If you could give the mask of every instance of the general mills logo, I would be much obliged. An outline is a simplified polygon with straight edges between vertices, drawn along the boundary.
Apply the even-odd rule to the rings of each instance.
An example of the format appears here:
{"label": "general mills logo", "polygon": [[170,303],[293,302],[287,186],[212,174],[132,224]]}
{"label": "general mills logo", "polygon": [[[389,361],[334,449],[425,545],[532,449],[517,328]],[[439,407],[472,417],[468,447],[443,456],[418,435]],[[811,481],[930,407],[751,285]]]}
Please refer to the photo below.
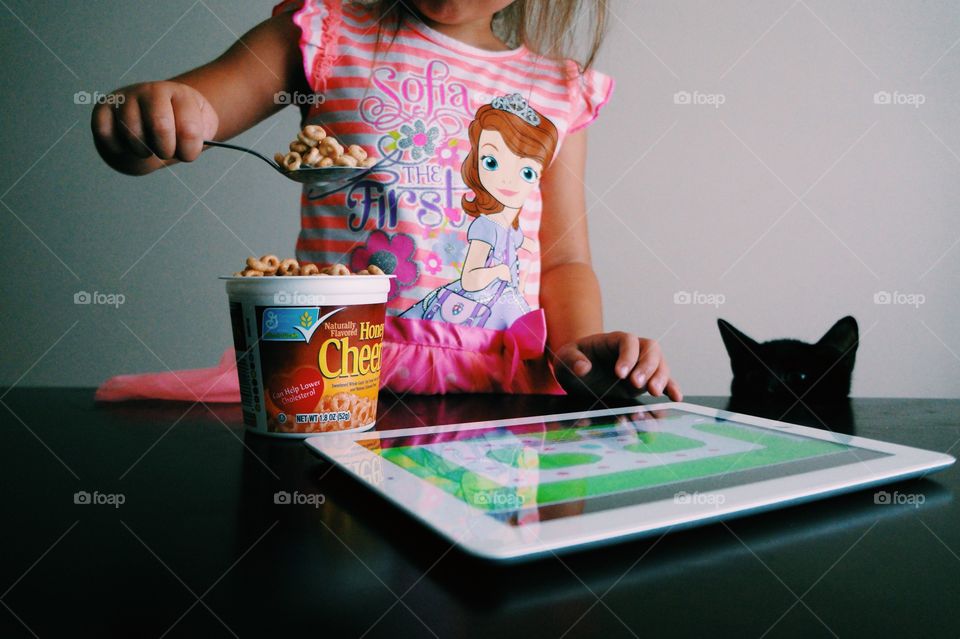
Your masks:
{"label": "general mills logo", "polygon": [[674,292],[673,299],[675,305],[709,305],[717,308],[721,305],[725,304],[725,295],[718,293],[708,293],[696,291],[691,292],[684,290]]}
{"label": "general mills logo", "polygon": [[126,100],[126,96],[122,94],[106,94],[96,91],[92,93],[85,91],[79,91],[74,94],[73,99],[74,103],[78,105],[106,104],[115,105],[123,104]]}
{"label": "general mills logo", "polygon": [[673,94],[673,103],[679,105],[697,105],[712,106],[717,109],[726,102],[725,94],[719,93],[705,93],[698,91],[689,92],[681,90]]}
{"label": "general mills logo", "polygon": [[274,504],[281,505],[309,505],[316,508],[325,503],[325,495],[317,493],[306,494],[298,491],[291,493],[287,491],[279,491],[274,494]]}
{"label": "general mills logo", "polygon": [[274,103],[278,105],[311,106],[319,105],[325,103],[325,98],[322,94],[316,93],[309,93],[280,91],[274,94]]}
{"label": "general mills logo", "polygon": [[887,91],[879,91],[873,94],[873,103],[879,105],[901,105],[912,106],[917,109],[926,102],[925,94],[915,93],[902,93],[898,91],[889,92]]}
{"label": "general mills logo", "polygon": [[874,293],[873,300],[875,305],[902,305],[911,306],[917,308],[925,303],[925,295],[920,293],[906,293],[898,291],[888,292],[890,291],[879,291]]}
{"label": "general mills logo", "polygon": [[717,507],[725,503],[725,495],[717,493],[701,493],[696,491],[692,493],[681,491],[674,495],[673,503],[684,505],[709,505]]}
{"label": "general mills logo", "polygon": [[101,493],[97,491],[92,492],[84,491],[77,491],[73,496],[74,504],[81,505],[109,505],[118,508],[125,503],[126,499],[125,495],[120,493]]}
{"label": "general mills logo", "polygon": [[874,494],[874,503],[878,505],[913,505],[916,509],[925,502],[925,495],[921,494],[914,494],[902,493],[895,491],[891,493],[886,491],[879,491]]}
{"label": "general mills logo", "polygon": [[274,294],[274,303],[278,305],[289,306],[319,306],[323,304],[324,300],[324,296],[320,295],[307,294],[303,294],[296,291],[289,291],[281,290]]}
{"label": "general mills logo", "polygon": [[125,296],[121,293],[105,293],[97,291],[91,293],[82,290],[74,293],[73,300],[75,305],[97,305],[112,306],[116,308],[125,303]]}

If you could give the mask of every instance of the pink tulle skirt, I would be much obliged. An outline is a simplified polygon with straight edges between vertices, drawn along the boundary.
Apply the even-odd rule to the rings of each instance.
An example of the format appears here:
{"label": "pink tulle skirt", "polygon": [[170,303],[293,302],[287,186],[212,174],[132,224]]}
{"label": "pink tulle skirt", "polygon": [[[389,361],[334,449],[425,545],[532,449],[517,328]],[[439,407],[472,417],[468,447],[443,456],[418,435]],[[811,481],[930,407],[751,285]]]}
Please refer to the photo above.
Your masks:
{"label": "pink tulle skirt", "polygon": [[[521,317],[505,330],[455,326],[444,322],[387,316],[386,320],[382,355],[381,386],[398,394],[499,393],[519,393],[564,394],[545,355],[546,325],[543,309],[537,309]],[[225,351],[217,367],[117,376],[105,381],[96,392],[97,401],[118,401],[151,399],[214,402],[240,402],[234,350]]]}

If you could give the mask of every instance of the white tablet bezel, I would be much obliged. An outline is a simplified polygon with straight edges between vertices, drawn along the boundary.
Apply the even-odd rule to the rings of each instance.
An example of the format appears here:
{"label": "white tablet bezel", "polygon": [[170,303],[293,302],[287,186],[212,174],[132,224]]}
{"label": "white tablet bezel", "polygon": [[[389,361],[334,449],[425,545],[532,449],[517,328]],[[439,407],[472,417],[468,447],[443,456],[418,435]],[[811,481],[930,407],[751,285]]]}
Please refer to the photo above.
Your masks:
{"label": "white tablet bezel", "polygon": [[[329,434],[305,439],[307,446],[469,553],[492,560],[511,560],[662,532],[859,489],[942,469],[956,462],[950,455],[680,402],[548,415],[392,430]],[[353,441],[368,440],[606,416],[673,409],[889,454],[885,457],[848,465],[802,473],[722,489],[722,504],[711,498],[711,490],[698,491],[698,503],[682,503],[669,499],[516,526],[507,525],[410,473],[396,472],[393,481],[385,482],[382,474],[370,473],[368,469],[390,463]],[[431,508],[415,507],[426,498]]]}

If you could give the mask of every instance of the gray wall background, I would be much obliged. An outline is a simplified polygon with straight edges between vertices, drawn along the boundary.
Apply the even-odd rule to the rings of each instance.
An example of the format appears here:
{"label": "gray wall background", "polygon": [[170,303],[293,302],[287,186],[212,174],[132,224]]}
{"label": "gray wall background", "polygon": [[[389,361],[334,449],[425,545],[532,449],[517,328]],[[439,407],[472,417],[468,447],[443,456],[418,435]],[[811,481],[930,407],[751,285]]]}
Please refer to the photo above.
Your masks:
{"label": "gray wall background", "polygon": [[[858,317],[862,337],[853,389],[855,396],[960,396],[960,337],[957,286],[960,270],[960,12],[955,3],[801,0],[662,2],[615,0],[610,33],[597,67],[618,79],[614,99],[590,130],[591,148],[586,180],[594,264],[603,286],[606,326],[661,339],[676,375],[688,394],[726,394],[730,368],[714,322],[720,315],[759,340],[790,336],[814,341],[845,313]],[[225,151],[208,151],[200,161],[140,179],[117,175],[100,162],[89,135],[89,105],[75,103],[75,94],[169,76],[214,57],[269,13],[269,3],[217,0],[57,3],[7,0],[0,9],[1,144],[6,161],[0,165],[0,225],[4,332],[0,332],[0,385],[95,385],[111,374],[213,365],[230,341],[225,296],[216,275],[232,272],[248,253],[291,253],[298,226],[298,190],[252,161]],[[240,136],[239,142],[268,151],[283,148],[299,120],[290,109]],[[81,291],[124,294],[123,306],[74,305],[74,293]]]}

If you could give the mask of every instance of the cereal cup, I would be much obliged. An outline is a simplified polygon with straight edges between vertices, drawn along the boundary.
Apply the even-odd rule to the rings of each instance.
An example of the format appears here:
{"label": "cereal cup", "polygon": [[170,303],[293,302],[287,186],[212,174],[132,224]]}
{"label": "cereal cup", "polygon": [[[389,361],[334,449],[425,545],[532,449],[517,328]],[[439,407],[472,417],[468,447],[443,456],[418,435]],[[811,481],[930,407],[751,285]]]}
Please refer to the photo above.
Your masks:
{"label": "cereal cup", "polygon": [[319,433],[368,430],[375,424],[386,303],[392,275],[344,275],[338,276],[262,277],[225,277],[229,301],[244,420],[247,430],[271,436],[301,438]]}

